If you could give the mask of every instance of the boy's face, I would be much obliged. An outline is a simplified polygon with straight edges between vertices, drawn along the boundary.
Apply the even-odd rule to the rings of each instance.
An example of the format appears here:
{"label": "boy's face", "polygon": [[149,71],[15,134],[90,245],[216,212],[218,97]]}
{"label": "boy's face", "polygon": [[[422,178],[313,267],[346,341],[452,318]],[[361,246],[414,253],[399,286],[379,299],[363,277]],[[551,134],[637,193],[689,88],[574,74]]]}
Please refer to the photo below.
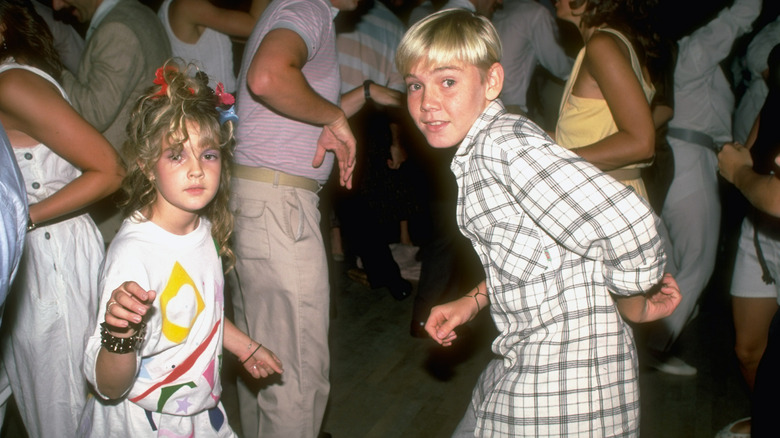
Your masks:
{"label": "boy's face", "polygon": [[503,81],[503,69],[499,63],[494,63],[482,77],[479,67],[461,62],[445,66],[428,66],[424,59],[417,62],[406,77],[408,107],[412,118],[431,146],[438,148],[445,148],[458,145],[464,138],[478,117],[493,99],[500,93]]}

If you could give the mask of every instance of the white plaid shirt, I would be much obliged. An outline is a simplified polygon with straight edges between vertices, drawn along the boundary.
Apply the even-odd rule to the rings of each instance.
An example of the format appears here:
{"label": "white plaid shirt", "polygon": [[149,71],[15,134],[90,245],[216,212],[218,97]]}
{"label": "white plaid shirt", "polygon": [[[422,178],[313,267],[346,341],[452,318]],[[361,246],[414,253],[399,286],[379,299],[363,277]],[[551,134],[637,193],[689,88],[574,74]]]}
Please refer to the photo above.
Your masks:
{"label": "white plaid shirt", "polygon": [[573,153],[555,144],[540,128],[522,116],[508,115],[499,100],[492,102],[475,123],[455,154],[451,167],[459,186],[457,219],[463,234],[470,238],[486,269],[491,314],[500,332],[492,348],[501,357],[488,365],[474,390],[473,404],[477,414],[476,436],[638,436],[639,406],[637,358],[632,332],[620,316],[610,293],[626,296],[640,294],[660,281],[666,260],[650,209],[631,189],[612,179]]}

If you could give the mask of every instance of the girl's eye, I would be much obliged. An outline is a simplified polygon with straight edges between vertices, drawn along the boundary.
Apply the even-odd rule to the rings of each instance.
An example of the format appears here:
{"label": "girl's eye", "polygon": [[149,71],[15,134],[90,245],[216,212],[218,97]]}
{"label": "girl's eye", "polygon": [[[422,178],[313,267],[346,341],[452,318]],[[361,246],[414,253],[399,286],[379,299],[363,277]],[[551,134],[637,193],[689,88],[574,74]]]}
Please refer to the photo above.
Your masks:
{"label": "girl's eye", "polygon": [[218,152],[207,152],[203,154],[203,158],[206,160],[212,161],[215,160],[219,160],[220,158],[220,156]]}
{"label": "girl's eye", "polygon": [[443,82],[444,87],[448,87],[447,88],[454,86],[455,82],[455,80],[451,79],[445,79]]}
{"label": "girl's eye", "polygon": [[181,161],[182,157],[181,154],[171,154],[169,157],[170,160],[173,161]]}

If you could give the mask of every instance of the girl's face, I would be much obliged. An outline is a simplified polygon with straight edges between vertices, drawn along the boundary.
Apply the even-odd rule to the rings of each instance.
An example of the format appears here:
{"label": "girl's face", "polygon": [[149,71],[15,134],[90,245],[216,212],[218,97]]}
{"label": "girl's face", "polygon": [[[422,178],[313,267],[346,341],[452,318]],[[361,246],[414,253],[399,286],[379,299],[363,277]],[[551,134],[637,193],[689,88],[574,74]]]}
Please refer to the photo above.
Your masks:
{"label": "girl's face", "polygon": [[219,188],[221,172],[221,154],[218,146],[201,141],[200,131],[196,125],[188,123],[189,139],[183,143],[181,150],[177,151],[164,142],[161,156],[155,165],[152,174],[158,197],[152,207],[152,221],[172,232],[165,224],[178,224],[190,221],[196,226],[199,212],[213,200]]}

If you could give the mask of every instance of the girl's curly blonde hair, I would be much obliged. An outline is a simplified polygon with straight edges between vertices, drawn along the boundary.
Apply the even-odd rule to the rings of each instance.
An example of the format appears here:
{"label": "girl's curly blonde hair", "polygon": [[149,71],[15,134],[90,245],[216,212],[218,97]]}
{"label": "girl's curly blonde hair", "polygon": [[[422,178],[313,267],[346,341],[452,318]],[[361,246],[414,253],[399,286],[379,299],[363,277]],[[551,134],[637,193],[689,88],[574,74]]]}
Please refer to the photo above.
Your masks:
{"label": "girl's curly blonde hair", "polygon": [[128,217],[139,211],[148,212],[146,219],[151,219],[151,205],[157,201],[157,190],[150,178],[151,172],[161,156],[164,143],[175,151],[180,150],[189,137],[188,126],[197,127],[202,142],[208,142],[208,147],[218,147],[221,155],[221,173],[219,187],[214,199],[199,213],[212,223],[212,235],[215,240],[219,253],[224,259],[226,273],[235,265],[235,256],[229,245],[234,225],[233,216],[228,207],[233,151],[235,144],[233,119],[220,123],[220,112],[217,107],[225,100],[220,98],[221,89],[217,93],[208,86],[208,77],[192,65],[169,60],[158,70],[154,84],[138,100],[131,115],[127,128],[128,139],[124,143],[122,151],[128,170],[122,184],[125,199],[120,203],[123,216]]}

